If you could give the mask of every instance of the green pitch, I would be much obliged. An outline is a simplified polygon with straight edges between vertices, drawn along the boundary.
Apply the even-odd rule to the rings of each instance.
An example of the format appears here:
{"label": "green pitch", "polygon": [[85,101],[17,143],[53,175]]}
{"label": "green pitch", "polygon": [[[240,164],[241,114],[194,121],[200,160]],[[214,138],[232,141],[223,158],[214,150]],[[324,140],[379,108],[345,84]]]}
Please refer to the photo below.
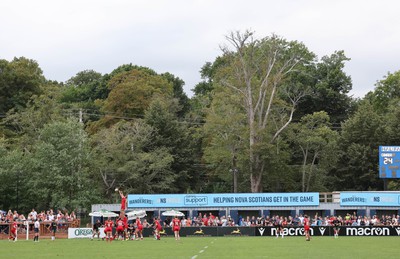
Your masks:
{"label": "green pitch", "polygon": [[341,237],[337,239],[330,237],[313,237],[310,242],[306,242],[303,237],[287,237],[283,238],[263,237],[186,237],[178,241],[170,237],[164,237],[160,242],[147,237],[142,241],[114,241],[110,244],[102,241],[83,239],[58,239],[54,241],[42,239],[38,244],[31,241],[19,240],[18,242],[0,241],[0,252],[1,258],[158,258],[185,258],[189,259],[214,258],[336,258],[399,258],[400,251],[398,247],[400,237]]}

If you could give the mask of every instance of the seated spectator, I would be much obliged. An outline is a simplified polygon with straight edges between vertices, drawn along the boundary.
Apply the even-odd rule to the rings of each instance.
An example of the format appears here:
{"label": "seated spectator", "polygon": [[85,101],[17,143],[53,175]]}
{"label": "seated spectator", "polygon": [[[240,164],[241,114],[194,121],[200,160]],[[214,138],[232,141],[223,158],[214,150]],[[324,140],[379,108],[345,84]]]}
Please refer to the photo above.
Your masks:
{"label": "seated spectator", "polygon": [[221,226],[223,227],[227,226],[228,221],[225,216],[222,216],[221,219]]}
{"label": "seated spectator", "polygon": [[374,215],[370,222],[370,225],[376,226],[378,222],[378,217],[377,219],[376,215]]}
{"label": "seated spectator", "polygon": [[209,224],[209,220],[205,214],[202,219],[202,226],[208,226]]}
{"label": "seated spectator", "polygon": [[217,226],[221,226],[221,224],[222,226],[221,221],[219,217],[216,217],[215,220],[215,225]]}
{"label": "seated spectator", "polygon": [[171,221],[169,217],[166,217],[163,223],[164,223],[164,227],[170,227],[170,225]]}
{"label": "seated spectator", "polygon": [[182,227],[186,227],[186,224],[187,220],[184,216],[181,221],[181,225]]}
{"label": "seated spectator", "polygon": [[191,218],[188,218],[186,221],[186,226],[188,227],[192,226],[192,222]]}

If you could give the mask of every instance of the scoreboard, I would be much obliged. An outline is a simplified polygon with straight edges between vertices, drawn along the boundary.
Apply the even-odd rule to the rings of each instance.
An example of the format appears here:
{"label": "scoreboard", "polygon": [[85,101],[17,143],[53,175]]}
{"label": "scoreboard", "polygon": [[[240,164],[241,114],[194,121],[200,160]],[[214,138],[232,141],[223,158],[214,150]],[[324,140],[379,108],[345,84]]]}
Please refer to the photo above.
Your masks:
{"label": "scoreboard", "polygon": [[400,178],[400,146],[379,146],[379,177],[382,178]]}

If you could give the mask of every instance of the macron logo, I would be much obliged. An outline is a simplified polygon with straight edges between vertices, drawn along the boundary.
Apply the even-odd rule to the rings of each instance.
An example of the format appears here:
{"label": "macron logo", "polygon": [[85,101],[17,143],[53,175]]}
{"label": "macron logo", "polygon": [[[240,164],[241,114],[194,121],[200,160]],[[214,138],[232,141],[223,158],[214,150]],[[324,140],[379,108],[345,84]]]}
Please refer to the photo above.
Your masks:
{"label": "macron logo", "polygon": [[263,236],[263,234],[265,230],[265,228],[260,228],[258,229],[261,236]]}
{"label": "macron logo", "polygon": [[322,227],[319,228],[319,229],[322,236],[323,236],[325,231],[326,231],[326,228]]}

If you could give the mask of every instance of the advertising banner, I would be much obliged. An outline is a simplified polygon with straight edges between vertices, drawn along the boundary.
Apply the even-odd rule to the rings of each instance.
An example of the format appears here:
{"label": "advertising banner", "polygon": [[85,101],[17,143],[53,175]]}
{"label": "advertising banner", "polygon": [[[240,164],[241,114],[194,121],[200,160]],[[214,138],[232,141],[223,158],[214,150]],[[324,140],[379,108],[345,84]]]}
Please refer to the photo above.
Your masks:
{"label": "advertising banner", "polygon": [[[238,237],[253,236],[276,237],[277,229],[274,227],[267,226],[269,227],[182,227],[180,230],[180,237],[199,237],[222,236],[234,236]],[[357,226],[339,226],[339,236],[400,236],[400,226],[369,226],[365,227]],[[92,238],[92,229],[88,228],[68,228],[68,238]],[[310,236],[333,236],[334,232],[332,226],[310,226]],[[304,236],[304,227],[284,227],[283,230],[284,237],[299,236]],[[174,233],[170,227],[166,227],[161,233],[161,238],[166,237],[174,237]],[[153,237],[153,228],[143,228],[143,237]],[[101,233],[100,238],[104,237],[104,228],[100,228]]]}
{"label": "advertising banner", "polygon": [[[93,229],[91,228],[68,228],[68,239],[77,238],[91,238],[93,235]],[[100,228],[100,238],[101,238],[105,237],[104,228]],[[97,238],[97,234],[96,237],[94,238]]]}
{"label": "advertising banner", "polygon": [[238,207],[271,206],[319,206],[319,193],[238,193],[227,193],[223,194],[164,194],[148,195],[128,194],[128,208],[151,208],[155,207],[160,208],[200,207]]}
{"label": "advertising banner", "polygon": [[[180,232],[180,237],[200,237],[221,236],[254,236],[255,231],[255,227],[181,227]],[[174,235],[172,228],[168,227],[163,229],[161,237],[173,237]],[[152,236],[152,229],[143,229],[143,235],[146,237]]]}
{"label": "advertising banner", "polygon": [[[400,227],[382,226],[369,226],[365,227],[357,226],[340,226],[338,231],[339,236],[400,236]],[[334,236],[334,231],[332,226],[310,226],[310,236]],[[273,227],[257,227],[255,233],[256,236],[261,236],[270,237],[276,236],[276,229]],[[304,227],[285,227],[283,231],[284,236],[304,236]]]}
{"label": "advertising banner", "polygon": [[382,226],[357,227],[348,226],[344,226],[339,228],[339,236],[400,236],[400,227]]}
{"label": "advertising banner", "polygon": [[340,192],[340,206],[377,206],[381,207],[388,206],[400,206],[400,192]]}
{"label": "advertising banner", "polygon": [[[310,229],[310,235],[313,236],[330,236],[332,231],[331,227],[325,226],[311,226]],[[274,227],[257,227],[255,233],[256,236],[270,236],[275,237],[277,234],[278,230]],[[285,227],[284,226],[283,231],[284,236],[303,236],[305,235],[303,227]]]}

